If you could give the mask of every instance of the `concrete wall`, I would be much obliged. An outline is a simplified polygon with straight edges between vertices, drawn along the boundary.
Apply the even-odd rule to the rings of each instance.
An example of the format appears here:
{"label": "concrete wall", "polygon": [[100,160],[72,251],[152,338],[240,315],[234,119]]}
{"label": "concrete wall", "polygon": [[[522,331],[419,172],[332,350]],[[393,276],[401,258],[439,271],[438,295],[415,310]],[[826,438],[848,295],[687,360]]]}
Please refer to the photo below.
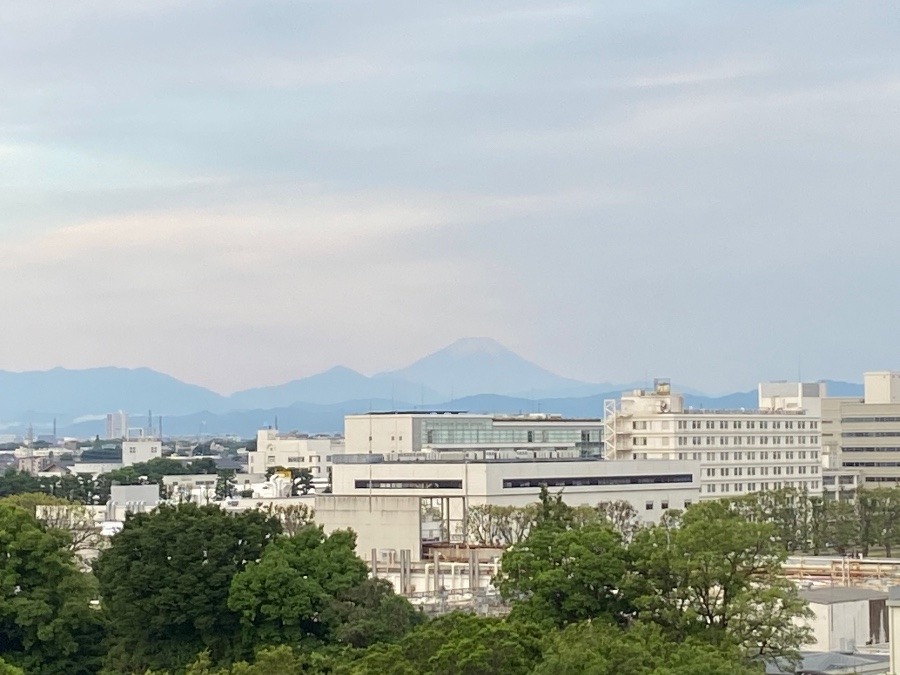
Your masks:
{"label": "concrete wall", "polygon": [[348,415],[344,421],[344,432],[347,454],[360,454],[373,453],[382,454],[415,452],[419,450],[414,439],[414,415]]}
{"label": "concrete wall", "polygon": [[398,551],[408,549],[412,552],[413,560],[419,560],[421,547],[419,499],[414,497],[380,496],[367,497],[322,495],[315,498],[315,521],[323,526],[327,533],[339,529],[353,529],[357,535],[357,555],[366,560],[371,559],[371,549]]}

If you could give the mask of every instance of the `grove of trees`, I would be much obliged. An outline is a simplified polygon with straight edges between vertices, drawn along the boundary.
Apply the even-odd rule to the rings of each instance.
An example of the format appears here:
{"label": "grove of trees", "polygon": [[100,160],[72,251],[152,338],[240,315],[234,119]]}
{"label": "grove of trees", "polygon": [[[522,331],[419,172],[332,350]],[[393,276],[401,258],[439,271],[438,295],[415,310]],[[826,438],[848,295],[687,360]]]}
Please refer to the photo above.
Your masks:
{"label": "grove of trees", "polygon": [[528,518],[504,512],[491,515],[518,523],[494,583],[512,609],[504,618],[454,613],[431,620],[394,592],[388,582],[368,578],[366,566],[355,554],[355,535],[350,531],[323,532],[311,513],[226,512],[215,506],[183,504],[131,516],[87,572],[77,566],[65,528],[35,519],[35,497],[0,501],[0,673],[186,675],[325,674],[332,675],[401,674],[530,675],[589,672],[604,675],[740,675],[763,672],[762,657],[793,657],[810,635],[796,620],[809,612],[792,585],[780,576],[787,526],[775,520],[769,499],[704,502],[666,516],[661,523],[642,527],[622,504],[573,508],[545,490],[540,503],[527,507]]}

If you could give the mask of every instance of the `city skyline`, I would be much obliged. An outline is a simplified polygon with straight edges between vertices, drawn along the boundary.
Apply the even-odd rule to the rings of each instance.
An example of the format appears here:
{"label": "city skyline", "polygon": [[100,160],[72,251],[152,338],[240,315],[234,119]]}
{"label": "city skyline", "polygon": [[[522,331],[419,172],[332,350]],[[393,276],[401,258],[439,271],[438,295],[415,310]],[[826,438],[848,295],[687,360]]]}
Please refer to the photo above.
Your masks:
{"label": "city skyline", "polygon": [[5,57],[0,64],[0,305],[12,319],[0,342],[0,370],[145,366],[221,392],[284,382],[342,365],[367,374],[397,369],[462,337],[487,335],[554,373],[586,381],[629,381],[661,375],[709,393],[747,388],[767,379],[858,379],[863,371],[900,368],[893,338],[900,326],[900,311],[884,300],[900,274],[885,252],[897,243],[900,72],[890,4],[798,3],[653,5],[528,2],[431,6],[412,3],[117,3],[95,0],[70,7],[41,1],[6,7],[0,28]]}

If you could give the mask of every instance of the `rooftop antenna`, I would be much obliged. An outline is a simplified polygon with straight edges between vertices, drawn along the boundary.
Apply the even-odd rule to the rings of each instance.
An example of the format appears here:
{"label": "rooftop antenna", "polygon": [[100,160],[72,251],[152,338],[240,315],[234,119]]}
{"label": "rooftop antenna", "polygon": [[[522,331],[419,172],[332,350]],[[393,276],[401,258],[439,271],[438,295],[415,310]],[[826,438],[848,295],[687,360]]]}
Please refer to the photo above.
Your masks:
{"label": "rooftop antenna", "polygon": [[153,427],[152,410],[148,409],[147,428],[147,436],[150,437],[153,435]]}
{"label": "rooftop antenna", "polygon": [[162,440],[163,434],[163,430],[162,415],[158,416],[158,429],[160,440]]}

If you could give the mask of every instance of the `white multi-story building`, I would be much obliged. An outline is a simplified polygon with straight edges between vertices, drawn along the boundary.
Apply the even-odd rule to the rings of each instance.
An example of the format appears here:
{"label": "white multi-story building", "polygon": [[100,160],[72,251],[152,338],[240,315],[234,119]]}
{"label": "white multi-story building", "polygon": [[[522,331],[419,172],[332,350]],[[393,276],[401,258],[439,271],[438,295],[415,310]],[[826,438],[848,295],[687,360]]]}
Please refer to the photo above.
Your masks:
{"label": "white multi-story building", "polygon": [[128,414],[120,410],[106,415],[106,434],[105,438],[110,439],[119,439],[126,438],[128,431]]}
{"label": "white multi-story building", "polygon": [[293,433],[281,434],[275,429],[262,429],[257,432],[256,449],[247,453],[249,474],[264,474],[269,470],[279,467],[290,469],[308,469],[312,475],[314,484],[328,484],[328,471],[334,455],[343,454],[345,449],[344,438],[324,435],[314,436]]}
{"label": "white multi-story building", "polygon": [[139,463],[144,463],[154,459],[162,458],[162,443],[160,439],[144,438],[132,440],[124,440],[122,446],[122,466],[128,466]]}
{"label": "white multi-story building", "polygon": [[652,391],[637,390],[622,396],[620,402],[607,401],[605,405],[606,441],[606,456],[612,459],[692,461],[700,463],[703,498],[727,497],[780,488],[805,489],[812,493],[821,493],[821,457],[820,418],[809,414],[804,406],[810,398],[818,405],[823,391],[818,385],[781,387],[782,383],[760,385],[760,400],[770,406],[751,410],[703,410],[685,409],[682,395],[672,393],[668,380],[657,380]]}
{"label": "white multi-story building", "polygon": [[822,425],[823,449],[832,468],[860,472],[860,486],[867,487],[895,487],[900,485],[900,373],[887,371],[864,373],[864,395],[862,399],[855,397],[833,397],[822,399]]}
{"label": "white multi-story building", "polygon": [[344,425],[347,453],[352,454],[400,454],[449,450],[481,449],[522,450],[547,449],[561,451],[576,450],[583,457],[599,457],[602,451],[603,437],[603,419],[568,419],[554,414],[538,414],[502,416],[446,411],[422,412],[391,411],[346,416]]}

